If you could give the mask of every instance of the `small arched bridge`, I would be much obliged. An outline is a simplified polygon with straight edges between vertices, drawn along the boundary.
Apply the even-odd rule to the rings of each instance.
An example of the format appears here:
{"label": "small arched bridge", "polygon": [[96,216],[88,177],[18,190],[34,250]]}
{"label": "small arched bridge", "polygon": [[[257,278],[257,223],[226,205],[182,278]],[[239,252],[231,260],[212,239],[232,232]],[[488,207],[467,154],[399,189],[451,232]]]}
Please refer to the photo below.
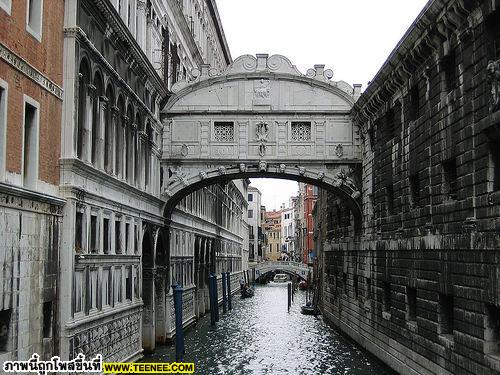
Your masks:
{"label": "small arched bridge", "polygon": [[307,280],[308,274],[310,271],[312,279],[313,273],[313,268],[308,266],[304,263],[288,261],[265,261],[267,262],[262,262],[250,267],[254,269],[256,279],[270,272],[280,271],[295,275],[302,279]]}

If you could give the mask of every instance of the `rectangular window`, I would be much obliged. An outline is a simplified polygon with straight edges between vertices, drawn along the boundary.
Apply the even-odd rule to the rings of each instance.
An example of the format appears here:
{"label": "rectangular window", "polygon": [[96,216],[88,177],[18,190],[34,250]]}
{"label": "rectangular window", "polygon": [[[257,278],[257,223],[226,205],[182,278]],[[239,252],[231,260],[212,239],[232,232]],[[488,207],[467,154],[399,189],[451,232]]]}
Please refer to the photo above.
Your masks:
{"label": "rectangular window", "polygon": [[97,253],[98,251],[98,244],[99,240],[98,235],[97,216],[93,215],[91,215],[90,220],[90,252],[93,253]]}
{"label": "rectangular window", "polygon": [[122,249],[121,238],[122,238],[121,233],[121,221],[117,220],[115,222],[115,252],[116,254],[120,254],[122,253]]}
{"label": "rectangular window", "polygon": [[90,292],[89,300],[89,304],[90,304],[89,308],[90,310],[98,308],[97,301],[98,276],[98,272],[97,269],[92,269],[90,272],[90,278],[89,282],[90,286],[89,294]]}
{"label": "rectangular window", "polygon": [[385,187],[386,193],[386,214],[387,216],[395,214],[394,213],[394,193],[392,185],[389,185]]}
{"label": "rectangular window", "polygon": [[126,297],[125,295],[126,300],[131,301],[132,299],[132,266],[128,266],[126,269]]}
{"label": "rectangular window", "polygon": [[111,303],[111,298],[110,279],[111,275],[110,273],[110,269],[109,267],[107,268],[103,268],[102,273],[102,288],[103,306],[109,306]]}
{"label": "rectangular window", "polygon": [[347,275],[344,271],[343,274],[343,282],[344,294],[348,295],[347,294]]}
{"label": "rectangular window", "polygon": [[439,312],[440,334],[453,334],[454,324],[454,299],[452,295],[439,294]]}
{"label": "rectangular window", "polygon": [[[6,140],[7,132],[6,134],[7,126],[7,104],[8,94],[7,85],[4,81],[0,79],[0,182],[5,180],[6,162],[6,150],[7,144]],[[0,7],[3,1],[0,0]]]}
{"label": "rectangular window", "polygon": [[253,210],[248,210],[248,218],[253,218]]}
{"label": "rectangular window", "polygon": [[311,133],[311,122],[292,122],[291,125],[291,140],[294,141],[311,141],[312,136]]}
{"label": "rectangular window", "polygon": [[26,30],[31,34],[39,41],[41,41],[42,29],[43,2],[43,0],[27,0]]}
{"label": "rectangular window", "polygon": [[452,158],[442,163],[443,173],[443,192],[445,196],[445,199],[450,200],[457,200],[457,169],[456,158]]}
{"label": "rectangular window", "polygon": [[248,194],[248,201],[251,202],[253,201],[253,194]]}
{"label": "rectangular window", "polygon": [[453,51],[446,56],[442,59],[441,64],[444,74],[445,91],[450,92],[456,88],[457,84],[457,74],[456,59],[455,52]]}
{"label": "rectangular window", "polygon": [[407,285],[406,290],[406,298],[407,308],[406,315],[407,321],[416,321],[416,317],[417,297],[417,293],[416,288],[408,287]]}
{"label": "rectangular window", "polygon": [[232,122],[214,122],[214,139],[215,141],[224,142],[230,142],[234,141],[234,123]]}
{"label": "rectangular window", "polygon": [[110,250],[110,222],[109,218],[104,218],[103,221],[103,250],[104,254],[109,254]]}
{"label": "rectangular window", "polygon": [[12,0],[0,0],[0,9],[3,9],[6,13],[10,15],[11,14],[11,10]]}
{"label": "rectangular window", "polygon": [[409,176],[409,184],[411,204],[413,207],[419,206],[420,202],[420,181],[418,173],[416,173]]}
{"label": "rectangular window", "polygon": [[500,141],[492,140],[489,144],[489,169],[488,178],[490,187],[489,191],[496,191],[500,190]]}
{"label": "rectangular window", "polygon": [[8,310],[1,310],[0,313],[0,352],[4,352],[7,351],[10,331],[11,326],[10,321],[11,323],[11,309],[6,309]]}
{"label": "rectangular window", "polygon": [[139,282],[139,276],[138,267],[136,266],[134,266],[134,276],[133,274],[134,280],[133,279],[134,287],[134,298],[138,299],[139,297],[140,299]]}
{"label": "rectangular window", "polygon": [[490,354],[500,355],[500,307],[492,305],[486,305],[486,319],[485,342],[485,347],[484,353],[492,355]]}
{"label": "rectangular window", "polygon": [[357,299],[359,295],[359,279],[358,275],[353,275],[354,289],[354,297]]}
{"label": "rectangular window", "polygon": [[130,225],[131,224],[127,223],[125,225],[125,253],[128,253],[130,244]]}
{"label": "rectangular window", "polygon": [[74,282],[75,282],[74,289],[74,313],[78,313],[83,311],[83,271],[75,271]]}
{"label": "rectangular window", "polygon": [[410,91],[409,95],[410,97],[410,106],[409,119],[412,121],[417,120],[420,115],[420,100],[418,86],[414,86]]}
{"label": "rectangular window", "polygon": [[23,168],[22,172],[23,176],[23,186],[32,189],[36,189],[36,185],[38,178],[38,138],[39,114],[38,105],[32,101],[27,102],[25,96],[24,113],[24,126],[23,149]]}
{"label": "rectangular window", "polygon": [[388,312],[390,312],[391,308],[391,283],[386,281],[384,282],[383,283],[383,311]]}
{"label": "rectangular window", "polygon": [[75,226],[75,252],[78,253],[82,253],[83,251],[83,214],[82,212],[78,212],[76,213]]}
{"label": "rectangular window", "polygon": [[122,268],[120,267],[115,267],[114,274],[115,279],[114,286],[115,294],[116,298],[116,302],[120,303],[123,301],[122,280]]}
{"label": "rectangular window", "polygon": [[52,335],[52,301],[48,301],[43,303],[43,338],[50,338]]}

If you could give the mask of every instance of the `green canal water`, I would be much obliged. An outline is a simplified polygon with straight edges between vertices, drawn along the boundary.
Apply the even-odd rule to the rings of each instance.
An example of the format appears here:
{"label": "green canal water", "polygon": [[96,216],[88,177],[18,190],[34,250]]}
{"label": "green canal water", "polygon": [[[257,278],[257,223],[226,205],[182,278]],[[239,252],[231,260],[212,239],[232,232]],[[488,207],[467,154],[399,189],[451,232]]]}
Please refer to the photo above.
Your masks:
{"label": "green canal water", "polygon": [[[211,327],[209,313],[201,318],[196,325],[189,329],[185,335],[185,362],[195,362],[195,374],[218,375],[244,375],[257,374],[276,375],[287,374],[300,375],[305,374],[394,375],[393,371],[340,335],[319,317],[305,316],[300,313],[300,307],[305,301],[305,292],[297,292],[291,310],[287,313],[287,284],[270,284],[264,286],[256,286],[255,297],[247,299],[241,299],[238,294],[233,296],[233,309],[226,314],[220,313],[220,319],[215,327]],[[175,346],[158,347],[155,354],[144,359],[145,362],[160,361],[171,362],[175,361]]]}

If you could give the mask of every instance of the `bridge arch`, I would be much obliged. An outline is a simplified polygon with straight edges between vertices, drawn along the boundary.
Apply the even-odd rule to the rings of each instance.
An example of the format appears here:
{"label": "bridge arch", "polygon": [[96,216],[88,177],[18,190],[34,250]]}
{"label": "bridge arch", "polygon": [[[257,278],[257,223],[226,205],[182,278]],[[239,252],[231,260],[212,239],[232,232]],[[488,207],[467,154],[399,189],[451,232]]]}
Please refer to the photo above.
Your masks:
{"label": "bridge arch", "polygon": [[316,65],[304,75],[284,56],[259,54],[255,57],[248,55],[240,56],[223,72],[219,72],[205,65],[192,71],[192,80],[177,82],[172,89],[173,93],[162,112],[163,131],[162,162],[162,193],[165,199],[164,216],[169,219],[176,204],[185,196],[196,190],[217,183],[225,183],[231,180],[254,177],[279,178],[306,182],[331,191],[346,202],[353,215],[355,230],[359,233],[362,225],[361,194],[360,190],[361,160],[359,132],[350,119],[350,111],[359,94],[358,86],[352,87],[343,81],[331,81],[333,73],[322,65]]}
{"label": "bridge arch", "polygon": [[313,268],[306,265],[302,263],[287,261],[267,261],[256,264],[252,267],[255,273],[255,279],[263,276],[271,272],[281,272],[286,273],[291,275],[295,275],[301,279],[307,280],[309,273],[311,278],[313,277]]}

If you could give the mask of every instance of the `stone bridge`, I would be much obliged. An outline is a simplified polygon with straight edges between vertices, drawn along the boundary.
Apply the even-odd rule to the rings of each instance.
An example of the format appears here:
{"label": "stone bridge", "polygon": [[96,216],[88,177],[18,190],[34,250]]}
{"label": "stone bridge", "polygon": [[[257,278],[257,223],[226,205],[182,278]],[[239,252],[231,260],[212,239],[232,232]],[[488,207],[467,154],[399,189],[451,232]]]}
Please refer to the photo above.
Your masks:
{"label": "stone bridge", "polygon": [[255,57],[248,55],[238,57],[222,74],[205,65],[199,70],[193,70],[193,80],[176,83],[172,89],[174,93],[163,110],[162,193],[166,199],[165,216],[167,220],[178,201],[193,191],[215,183],[223,183],[230,180],[254,177],[266,177],[297,180],[319,186],[332,191],[346,202],[352,212],[357,230],[361,228],[361,209],[360,192],[361,160],[359,132],[350,120],[350,111],[359,94],[358,86],[352,87],[341,81],[331,81],[333,72],[318,64],[305,75],[301,74],[288,59],[280,55],[269,56],[262,54]]}
{"label": "stone bridge", "polygon": [[308,266],[304,263],[288,261],[268,261],[259,263],[251,267],[255,272],[255,279],[260,277],[267,273],[276,271],[280,271],[296,275],[300,278],[307,280],[308,274],[310,271],[312,279],[313,273],[313,268]]}

